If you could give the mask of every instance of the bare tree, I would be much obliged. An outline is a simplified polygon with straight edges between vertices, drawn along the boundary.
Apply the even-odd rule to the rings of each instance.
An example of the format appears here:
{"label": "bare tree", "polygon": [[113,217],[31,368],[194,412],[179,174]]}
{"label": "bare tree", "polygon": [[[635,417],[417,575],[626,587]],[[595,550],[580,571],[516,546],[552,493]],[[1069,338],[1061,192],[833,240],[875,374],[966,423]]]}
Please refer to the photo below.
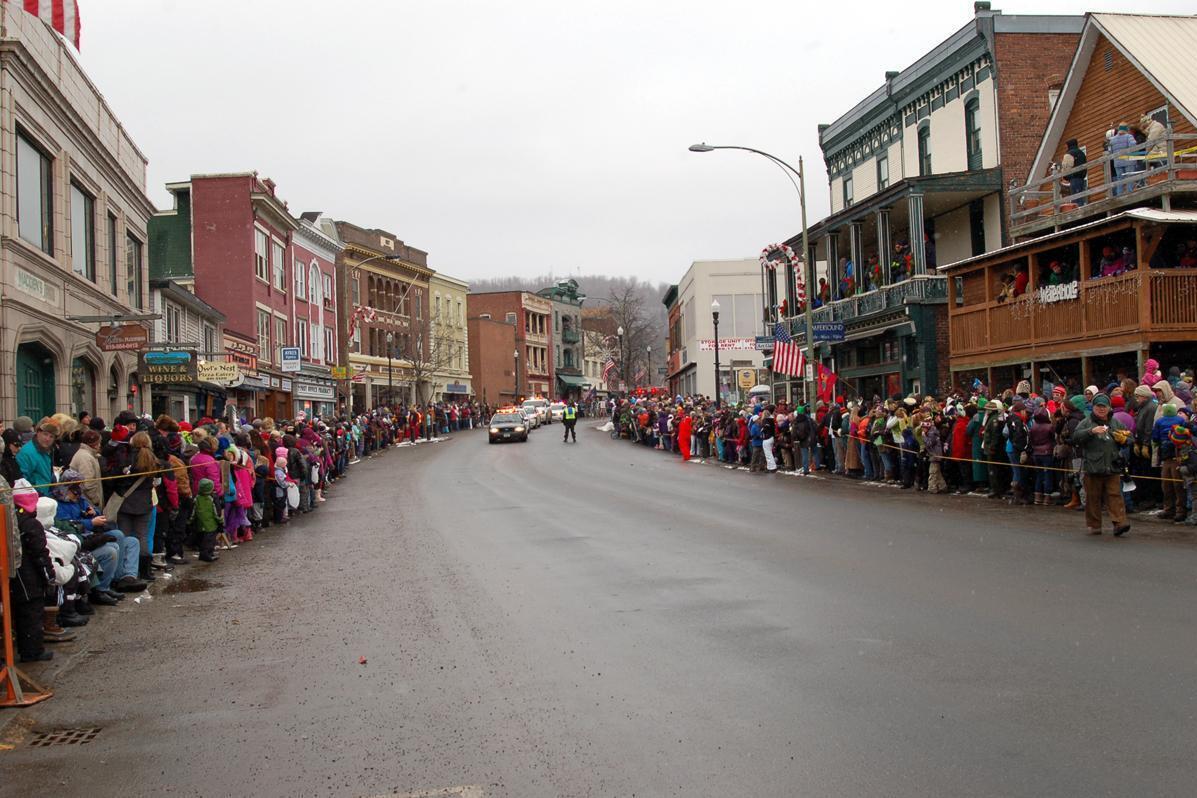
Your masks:
{"label": "bare tree", "polygon": [[412,383],[415,403],[424,404],[432,400],[439,385],[438,379],[445,371],[465,369],[466,341],[458,339],[455,334],[458,329],[439,313],[412,320],[409,330],[397,339],[395,356],[405,361],[405,370]]}
{"label": "bare tree", "polygon": [[[630,386],[635,383],[651,384],[653,380],[654,364],[658,358],[663,357],[663,327],[660,314],[654,308],[650,313],[642,287],[633,282],[624,285],[613,287],[608,297],[603,300],[608,306],[615,325],[623,330],[623,335],[615,341],[617,368],[621,380]],[[642,366],[645,378],[639,380],[634,379]]]}

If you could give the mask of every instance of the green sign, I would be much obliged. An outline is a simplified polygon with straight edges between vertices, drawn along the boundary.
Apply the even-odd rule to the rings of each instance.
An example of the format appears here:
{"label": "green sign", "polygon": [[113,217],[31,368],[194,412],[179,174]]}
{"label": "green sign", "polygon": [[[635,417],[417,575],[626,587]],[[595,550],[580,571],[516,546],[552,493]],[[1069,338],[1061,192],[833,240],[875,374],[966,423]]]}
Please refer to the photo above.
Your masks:
{"label": "green sign", "polygon": [[195,383],[197,379],[197,363],[196,352],[189,350],[168,350],[166,351],[144,351],[139,353],[138,376],[141,384],[182,384]]}

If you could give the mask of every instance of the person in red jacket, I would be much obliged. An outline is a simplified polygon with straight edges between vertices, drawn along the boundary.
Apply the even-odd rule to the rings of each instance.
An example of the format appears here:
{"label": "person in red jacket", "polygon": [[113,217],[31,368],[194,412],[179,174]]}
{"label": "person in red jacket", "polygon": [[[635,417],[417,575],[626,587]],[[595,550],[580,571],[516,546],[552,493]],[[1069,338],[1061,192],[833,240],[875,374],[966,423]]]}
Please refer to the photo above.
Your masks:
{"label": "person in red jacket", "polygon": [[967,433],[969,418],[967,411],[963,413],[957,411],[951,430],[951,438],[949,450],[949,456],[958,476],[957,494],[967,494],[972,486],[972,465],[970,461],[972,450],[972,443]]}
{"label": "person in red jacket", "polygon": [[689,413],[683,410],[678,427],[678,441],[680,450],[684,461],[688,461],[691,456],[691,439],[693,423]]}

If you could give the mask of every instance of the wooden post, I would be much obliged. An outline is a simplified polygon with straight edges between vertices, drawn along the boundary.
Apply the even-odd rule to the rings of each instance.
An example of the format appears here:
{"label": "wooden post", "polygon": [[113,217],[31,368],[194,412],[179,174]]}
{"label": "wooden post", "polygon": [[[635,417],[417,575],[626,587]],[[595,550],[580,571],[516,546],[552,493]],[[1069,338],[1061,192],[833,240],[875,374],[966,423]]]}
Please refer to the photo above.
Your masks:
{"label": "wooden post", "polygon": [[1081,365],[1082,389],[1089,386],[1091,382],[1089,359],[1087,355],[1080,355]]}

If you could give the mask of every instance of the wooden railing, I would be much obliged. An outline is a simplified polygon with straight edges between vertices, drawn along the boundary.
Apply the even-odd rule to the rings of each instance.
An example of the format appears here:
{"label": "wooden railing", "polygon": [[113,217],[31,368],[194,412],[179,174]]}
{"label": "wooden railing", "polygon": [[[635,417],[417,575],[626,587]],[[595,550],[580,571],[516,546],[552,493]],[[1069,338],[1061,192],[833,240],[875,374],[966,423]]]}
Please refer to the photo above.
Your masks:
{"label": "wooden railing", "polygon": [[1136,270],[1114,277],[1083,280],[1078,285],[1078,299],[1047,303],[1039,303],[1034,292],[1004,303],[991,302],[950,308],[950,346],[952,356],[982,354],[1039,345],[1058,344],[1139,331],[1165,331],[1192,330],[1197,338],[1197,269]]}
{"label": "wooden railing", "polygon": [[[1064,185],[1068,177],[1054,164],[1049,175],[1009,191],[1011,225],[1016,228],[1042,217],[1050,217],[1077,210],[1079,205],[1113,199],[1117,190],[1119,200],[1126,197],[1128,204],[1135,193],[1150,186],[1173,181],[1197,181],[1197,135],[1169,133],[1161,139],[1090,159],[1076,171],[1083,171],[1087,178],[1085,189],[1071,194]],[[1148,168],[1126,173],[1120,181],[1111,178],[1111,163],[1128,161]]]}

